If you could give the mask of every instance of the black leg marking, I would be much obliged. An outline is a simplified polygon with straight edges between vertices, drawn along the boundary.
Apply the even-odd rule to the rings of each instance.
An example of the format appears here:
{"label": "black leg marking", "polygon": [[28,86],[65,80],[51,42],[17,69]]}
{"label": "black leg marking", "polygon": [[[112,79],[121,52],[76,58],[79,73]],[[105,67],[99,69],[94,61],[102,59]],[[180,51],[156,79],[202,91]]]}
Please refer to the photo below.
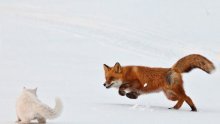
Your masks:
{"label": "black leg marking", "polygon": [[126,96],[131,99],[137,99],[139,95],[137,92],[129,92],[131,93],[127,93]]}
{"label": "black leg marking", "polygon": [[119,90],[119,94],[122,96],[125,96],[126,94],[126,92],[124,91]]}
{"label": "black leg marking", "polygon": [[191,107],[192,110],[190,111],[197,112],[197,108],[195,106],[191,106]]}

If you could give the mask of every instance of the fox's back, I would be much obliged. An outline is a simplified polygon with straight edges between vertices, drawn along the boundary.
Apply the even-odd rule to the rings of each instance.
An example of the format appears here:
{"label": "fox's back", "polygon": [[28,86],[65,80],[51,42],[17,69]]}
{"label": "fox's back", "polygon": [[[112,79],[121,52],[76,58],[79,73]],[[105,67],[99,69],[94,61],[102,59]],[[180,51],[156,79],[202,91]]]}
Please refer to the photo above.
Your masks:
{"label": "fox's back", "polygon": [[168,73],[170,70],[170,68],[160,68],[154,67],[156,68],[141,66],[124,66],[125,70],[127,70],[126,77],[130,76],[128,75],[132,75],[135,76],[144,86],[144,83],[154,83],[155,85],[159,83],[163,83],[166,82],[166,78]]}

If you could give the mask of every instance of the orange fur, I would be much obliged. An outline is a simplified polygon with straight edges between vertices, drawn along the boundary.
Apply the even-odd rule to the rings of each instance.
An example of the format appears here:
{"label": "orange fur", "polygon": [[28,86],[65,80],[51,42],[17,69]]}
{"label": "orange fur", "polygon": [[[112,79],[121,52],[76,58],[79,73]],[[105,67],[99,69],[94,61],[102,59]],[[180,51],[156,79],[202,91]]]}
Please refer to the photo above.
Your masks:
{"label": "orange fur", "polygon": [[[173,67],[169,68],[155,68],[140,66],[123,66],[123,67],[118,63],[116,63],[114,67],[110,67],[104,64],[105,75],[106,81],[104,85],[107,89],[108,88],[119,85],[119,94],[123,96],[126,95],[128,98],[135,99],[140,95],[142,94],[156,92],[163,91],[166,96],[169,100],[176,101],[178,101],[176,105],[172,108],[177,109],[179,109],[182,105],[184,101],[191,107],[192,111],[197,111],[196,107],[195,106],[190,97],[186,95],[183,86],[183,82],[182,78],[181,73],[188,72],[193,69],[195,68],[199,68],[203,70],[208,73],[210,73],[215,68],[211,61],[200,55],[196,54],[192,54],[187,56],[180,59]],[[125,91],[129,91],[128,93]]]}

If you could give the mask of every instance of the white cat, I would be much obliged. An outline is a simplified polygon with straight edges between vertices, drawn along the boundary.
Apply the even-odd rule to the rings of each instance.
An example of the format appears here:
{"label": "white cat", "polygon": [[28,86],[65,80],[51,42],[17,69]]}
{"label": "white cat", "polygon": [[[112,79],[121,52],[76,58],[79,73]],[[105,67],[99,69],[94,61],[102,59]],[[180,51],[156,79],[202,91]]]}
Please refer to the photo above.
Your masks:
{"label": "white cat", "polygon": [[37,88],[35,89],[27,89],[24,87],[22,92],[20,96],[17,100],[16,107],[16,111],[19,123],[26,124],[31,123],[32,120],[36,120],[40,123],[46,123],[46,119],[53,119],[57,117],[61,114],[62,108],[62,103],[60,99],[58,97],[56,100],[56,104],[54,109],[53,109],[48,106],[44,104],[38,99],[36,94]]}

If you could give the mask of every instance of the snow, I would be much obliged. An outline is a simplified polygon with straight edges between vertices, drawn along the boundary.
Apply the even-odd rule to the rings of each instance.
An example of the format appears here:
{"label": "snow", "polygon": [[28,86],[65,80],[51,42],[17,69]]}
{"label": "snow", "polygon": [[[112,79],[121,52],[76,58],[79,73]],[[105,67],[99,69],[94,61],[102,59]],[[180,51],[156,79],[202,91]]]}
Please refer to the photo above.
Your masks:
{"label": "snow", "polygon": [[[54,120],[49,120],[49,124],[64,124],[69,123],[86,124],[90,123],[95,124],[112,124],[125,123],[129,124],[158,123],[182,124],[187,123],[220,123],[220,111],[219,86],[220,74],[218,70],[220,63],[220,39],[219,35],[220,29],[220,2],[217,0],[187,0],[183,1],[171,0],[87,0],[0,0],[0,111],[0,123],[9,124],[15,123],[16,119],[15,107],[16,99],[24,86],[31,88],[38,87],[38,95],[39,99],[50,106],[54,106],[54,100],[56,96],[61,97],[64,104],[64,110],[61,116]],[[133,100],[120,96],[116,89],[106,89],[103,85],[105,80],[104,76],[103,63],[112,66],[117,62],[123,65],[141,65],[163,67],[171,67],[179,58],[192,53],[198,53],[203,55],[213,61],[217,69],[213,74],[209,75],[199,70],[195,70],[189,73],[183,75],[185,83],[184,84],[186,92],[193,100],[198,109],[198,112],[190,112],[190,108],[185,103],[180,110],[168,110],[176,103],[166,99],[163,93],[157,93],[140,96],[137,100]]]}

